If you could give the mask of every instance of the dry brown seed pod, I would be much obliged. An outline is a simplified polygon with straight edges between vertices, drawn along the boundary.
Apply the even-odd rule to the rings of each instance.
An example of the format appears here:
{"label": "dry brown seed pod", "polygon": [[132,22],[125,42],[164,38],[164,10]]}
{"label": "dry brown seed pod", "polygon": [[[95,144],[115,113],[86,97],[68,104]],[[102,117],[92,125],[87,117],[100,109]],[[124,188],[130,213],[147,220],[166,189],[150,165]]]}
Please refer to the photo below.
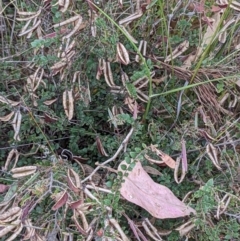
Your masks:
{"label": "dry brown seed pod", "polygon": [[23,226],[21,222],[20,224],[16,230],[14,230],[13,234],[7,239],[4,241],[11,241],[16,240],[16,238],[21,232],[23,228]]}
{"label": "dry brown seed pod", "polygon": [[17,9],[17,14],[24,16],[29,16],[34,15],[38,12],[30,12],[18,11]]}
{"label": "dry brown seed pod", "polygon": [[11,169],[11,172],[14,174],[19,173],[23,173],[27,171],[36,171],[37,167],[35,166],[22,166],[24,167],[20,167]]}
{"label": "dry brown seed pod", "polygon": [[15,226],[18,226],[21,222],[21,220],[17,220],[8,225],[4,228],[0,230],[0,238],[3,237],[11,231],[17,227]]}
{"label": "dry brown seed pod", "polygon": [[58,209],[64,205],[66,203],[67,203],[68,198],[68,194],[66,190],[56,202],[52,208],[53,211],[54,209],[54,211]]}
{"label": "dry brown seed pod", "polygon": [[53,24],[53,28],[55,28],[63,26],[76,21],[77,20],[78,20],[80,15],[75,15],[77,16],[71,17],[71,18],[64,21],[60,23],[58,23],[54,25]]}
{"label": "dry brown seed pod", "polygon": [[71,189],[72,190],[77,193],[80,191],[81,184],[79,175],[72,169],[68,169],[67,177],[68,183],[68,184]]}
{"label": "dry brown seed pod", "polygon": [[38,17],[40,15],[41,11],[41,9],[40,9],[33,15],[31,15],[25,18],[16,18],[17,21],[28,21]]}
{"label": "dry brown seed pod", "polygon": [[73,118],[74,108],[74,101],[72,88],[70,91],[66,90],[63,93],[63,105],[65,113],[68,118],[68,120],[71,120]]}
{"label": "dry brown seed pod", "polygon": [[52,104],[57,101],[58,98],[54,98],[56,99],[48,100],[44,101],[43,103],[48,106]]}
{"label": "dry brown seed pod", "polygon": [[20,101],[16,102],[18,101],[13,101],[6,98],[2,96],[0,96],[0,102],[7,104],[9,104],[13,106],[16,106],[20,104]]}
{"label": "dry brown seed pod", "polygon": [[82,22],[82,18],[79,14],[78,16],[78,20],[75,26],[71,32],[65,36],[64,35],[64,39],[68,39],[69,38],[73,35],[80,29]]}
{"label": "dry brown seed pod", "polygon": [[15,156],[14,160],[15,159],[14,163],[13,168],[15,167],[18,161],[20,153],[19,155],[19,153],[16,149],[12,149],[9,153],[7,159],[5,163],[4,169],[7,170],[8,170],[8,167],[10,163],[13,159],[13,156]]}
{"label": "dry brown seed pod", "polygon": [[108,155],[105,150],[99,137],[97,135],[96,139],[97,147],[99,152],[102,156],[106,156],[107,158]]}
{"label": "dry brown seed pod", "polygon": [[118,44],[117,42],[117,58],[122,64],[127,65],[130,63],[129,55],[127,50],[126,49],[124,45],[119,42]]}
{"label": "dry brown seed pod", "polygon": [[20,209],[18,213],[17,211],[17,213],[13,214],[7,218],[3,220],[0,220],[0,224],[1,222],[4,223],[8,223],[12,222],[17,219],[19,219],[19,217],[20,217],[22,213],[22,209]]}
{"label": "dry brown seed pod", "polygon": [[0,116],[0,121],[6,122],[10,120],[14,114],[14,111],[11,112],[11,113],[5,116],[1,117]]}
{"label": "dry brown seed pod", "polygon": [[68,91],[68,104],[69,110],[68,114],[69,114],[68,118],[70,121],[73,117],[74,111],[74,100],[73,95],[73,91],[72,89]]}
{"label": "dry brown seed pod", "polygon": [[13,173],[12,176],[14,178],[21,178],[26,176],[31,175],[36,172],[37,168],[36,166],[25,166],[23,167],[18,168],[14,168],[10,171]]}
{"label": "dry brown seed pod", "polygon": [[[70,0],[65,0],[64,3],[64,4],[60,9],[60,11],[64,13],[65,12],[66,12],[69,6],[70,2]],[[59,5],[60,7],[60,4]]]}
{"label": "dry brown seed pod", "polygon": [[1,214],[0,218],[0,222],[7,219],[12,216],[16,214],[19,214],[21,210],[21,208],[19,207],[13,207],[11,208],[7,211],[2,214]]}
{"label": "dry brown seed pod", "polygon": [[113,80],[113,76],[110,64],[110,62],[107,62],[106,65],[108,78],[110,82],[111,86],[115,86],[115,84]]}
{"label": "dry brown seed pod", "polygon": [[164,62],[168,62],[176,58],[184,52],[189,48],[189,41],[185,40],[185,41],[181,43],[181,44],[177,46],[171,54],[167,56]]}
{"label": "dry brown seed pod", "polygon": [[222,168],[220,167],[217,155],[217,150],[210,142],[206,147],[206,152],[210,159],[218,170],[222,170]]}
{"label": "dry brown seed pod", "polygon": [[25,31],[20,33],[21,34],[18,34],[19,37],[23,36],[33,31],[41,24],[41,20],[40,19],[36,22],[37,23],[32,26],[32,27]]}

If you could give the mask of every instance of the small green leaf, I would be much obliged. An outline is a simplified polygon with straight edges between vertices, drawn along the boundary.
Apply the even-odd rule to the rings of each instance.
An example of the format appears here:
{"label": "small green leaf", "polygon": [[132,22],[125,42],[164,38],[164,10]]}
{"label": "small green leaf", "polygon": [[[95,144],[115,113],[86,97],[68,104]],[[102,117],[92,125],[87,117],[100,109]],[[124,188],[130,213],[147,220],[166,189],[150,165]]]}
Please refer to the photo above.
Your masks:
{"label": "small green leaf", "polygon": [[130,152],[130,156],[133,158],[136,158],[137,154],[136,152]]}
{"label": "small green leaf", "polygon": [[124,159],[128,165],[129,163],[130,165],[131,161],[130,157],[125,157],[125,159]]}
{"label": "small green leaf", "polygon": [[122,170],[126,170],[127,168],[128,167],[124,164],[122,164],[121,167]]}
{"label": "small green leaf", "polygon": [[105,183],[108,188],[111,188],[113,184],[112,181],[108,181]]}

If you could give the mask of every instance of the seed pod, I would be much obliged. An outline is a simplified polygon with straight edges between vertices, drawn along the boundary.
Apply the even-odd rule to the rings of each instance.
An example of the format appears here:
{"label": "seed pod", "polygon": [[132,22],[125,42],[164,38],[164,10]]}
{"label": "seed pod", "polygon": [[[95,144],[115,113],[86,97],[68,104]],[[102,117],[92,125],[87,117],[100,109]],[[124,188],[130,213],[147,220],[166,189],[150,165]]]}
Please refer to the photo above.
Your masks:
{"label": "seed pod", "polygon": [[19,110],[15,113],[15,114],[14,118],[12,122],[13,128],[15,133],[14,134],[14,140],[20,141],[19,132],[20,132],[20,128],[21,124],[22,116]]}
{"label": "seed pod", "polygon": [[74,22],[79,19],[79,15],[75,15],[77,16],[71,17],[71,18],[64,21],[60,23],[58,23],[54,25],[53,24],[53,28],[55,28],[63,26],[68,24]]}
{"label": "seed pod", "polygon": [[76,193],[78,193],[80,190],[81,184],[79,175],[72,169],[68,169],[67,178],[68,184],[71,189],[72,190]]}
{"label": "seed pod", "polygon": [[54,211],[58,209],[64,205],[66,203],[68,199],[68,193],[65,191],[62,195],[57,201],[53,207],[52,206],[52,210],[54,210]]}
{"label": "seed pod", "polygon": [[11,231],[16,228],[16,226],[20,224],[21,222],[21,220],[17,220],[13,222],[7,226],[4,227],[6,228],[1,229],[0,232],[0,238],[3,237]]}
{"label": "seed pod", "polygon": [[[8,170],[8,165],[9,167],[10,162],[15,159],[13,166],[13,168],[15,167],[17,163],[19,158],[19,154],[17,150],[16,149],[12,149],[9,153],[7,159],[5,163],[4,169],[7,170]],[[15,154],[15,158],[13,160],[13,157]]]}
{"label": "seed pod", "polygon": [[9,104],[13,106],[17,106],[20,102],[19,100],[18,102],[10,100],[2,96],[0,96],[0,102],[7,104]]}
{"label": "seed pod", "polygon": [[18,11],[17,9],[17,14],[24,16],[29,16],[34,15],[38,12],[30,12]]}
{"label": "seed pod", "polygon": [[11,113],[5,116],[1,117],[0,116],[0,121],[6,122],[10,120],[14,114],[14,111],[11,112]]}
{"label": "seed pod", "polygon": [[13,173],[12,176],[14,178],[19,178],[27,176],[32,174],[36,172],[37,168],[36,166],[23,166],[25,167],[14,168],[10,171]]}
{"label": "seed pod", "polygon": [[14,233],[7,239],[5,240],[7,241],[11,241],[16,240],[16,238],[21,232],[23,228],[23,226],[21,222],[19,226],[15,231],[14,229]]}
{"label": "seed pod", "polygon": [[208,155],[210,159],[215,166],[218,170],[222,170],[222,168],[220,167],[217,155],[217,150],[210,142],[206,147],[206,152]]}
{"label": "seed pod", "polygon": [[27,16],[29,17],[23,18],[16,18],[17,21],[28,21],[32,19],[36,18],[40,15],[41,11],[41,9],[39,9],[39,10],[32,15],[33,14],[29,15]]}
{"label": "seed pod", "polygon": [[117,43],[117,58],[122,64],[127,65],[130,63],[129,55],[127,50],[126,49],[123,44],[119,43]]}
{"label": "seed pod", "polygon": [[52,104],[57,101],[58,98],[54,98],[56,99],[48,100],[44,101],[43,103],[48,106]]}
{"label": "seed pod", "polygon": [[35,24],[30,28],[24,32],[22,32],[19,34],[17,35],[20,37],[25,35],[33,31],[41,24],[41,20],[39,20],[35,23],[37,24]]}
{"label": "seed pod", "polygon": [[19,207],[13,207],[11,208],[7,211],[2,214],[1,214],[0,218],[0,222],[1,222],[16,214],[19,214],[20,213],[22,209]]}
{"label": "seed pod", "polygon": [[[60,11],[64,13],[65,12],[66,12],[69,6],[70,2],[70,0],[66,0],[64,1],[64,5],[63,5],[61,9],[60,7]],[[59,5],[60,5],[60,4],[59,3]]]}
{"label": "seed pod", "polygon": [[76,33],[79,29],[82,23],[82,18],[79,14],[78,16],[78,20],[75,26],[71,32],[65,36],[64,35],[64,39],[68,39],[69,38]]}
{"label": "seed pod", "polygon": [[73,118],[74,110],[74,101],[72,88],[70,91],[66,90],[63,93],[63,105],[65,113],[68,118],[68,120],[71,120]]}
{"label": "seed pod", "polygon": [[110,62],[105,62],[107,61],[103,60],[103,68],[104,76],[105,80],[109,87],[116,86],[113,80],[113,76],[110,64]]}
{"label": "seed pod", "polygon": [[177,184],[179,184],[183,181],[186,174],[186,171],[183,167],[182,170],[181,176],[179,181],[178,178],[178,174],[180,163],[181,161],[182,163],[182,158],[178,157],[176,160],[176,163],[174,171],[174,178]]}
{"label": "seed pod", "polygon": [[22,212],[22,209],[20,209],[19,212],[18,212],[14,214],[13,214],[7,218],[3,220],[0,220],[0,222],[7,223],[11,222],[17,219],[21,216]]}
{"label": "seed pod", "polygon": [[106,156],[107,158],[108,155],[105,150],[103,146],[99,137],[97,136],[96,140],[97,146],[99,152],[102,156]]}
{"label": "seed pod", "polygon": [[31,220],[30,219],[26,219],[28,220],[25,220],[24,225],[26,229],[26,232],[24,234],[23,240],[28,240],[34,236],[35,234],[35,230],[32,226]]}

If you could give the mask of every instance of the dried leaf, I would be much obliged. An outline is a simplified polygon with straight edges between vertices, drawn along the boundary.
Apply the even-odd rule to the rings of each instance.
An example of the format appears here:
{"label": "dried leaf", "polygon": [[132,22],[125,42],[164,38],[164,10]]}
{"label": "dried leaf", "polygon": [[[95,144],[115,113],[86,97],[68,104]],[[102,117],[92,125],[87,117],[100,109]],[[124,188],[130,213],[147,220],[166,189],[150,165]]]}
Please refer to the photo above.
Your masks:
{"label": "dried leaf", "polygon": [[[120,191],[123,197],[127,199],[127,200],[140,206],[149,212],[153,216],[157,218],[163,219],[168,218],[174,218],[183,217],[196,212],[192,208],[188,207],[182,202],[166,187],[162,185],[155,183],[143,169],[139,160],[135,165],[131,172],[129,172],[127,177],[123,175],[124,177],[124,181],[122,184]],[[129,165],[125,162],[122,162],[119,166],[119,171],[121,171],[121,165]]]}

